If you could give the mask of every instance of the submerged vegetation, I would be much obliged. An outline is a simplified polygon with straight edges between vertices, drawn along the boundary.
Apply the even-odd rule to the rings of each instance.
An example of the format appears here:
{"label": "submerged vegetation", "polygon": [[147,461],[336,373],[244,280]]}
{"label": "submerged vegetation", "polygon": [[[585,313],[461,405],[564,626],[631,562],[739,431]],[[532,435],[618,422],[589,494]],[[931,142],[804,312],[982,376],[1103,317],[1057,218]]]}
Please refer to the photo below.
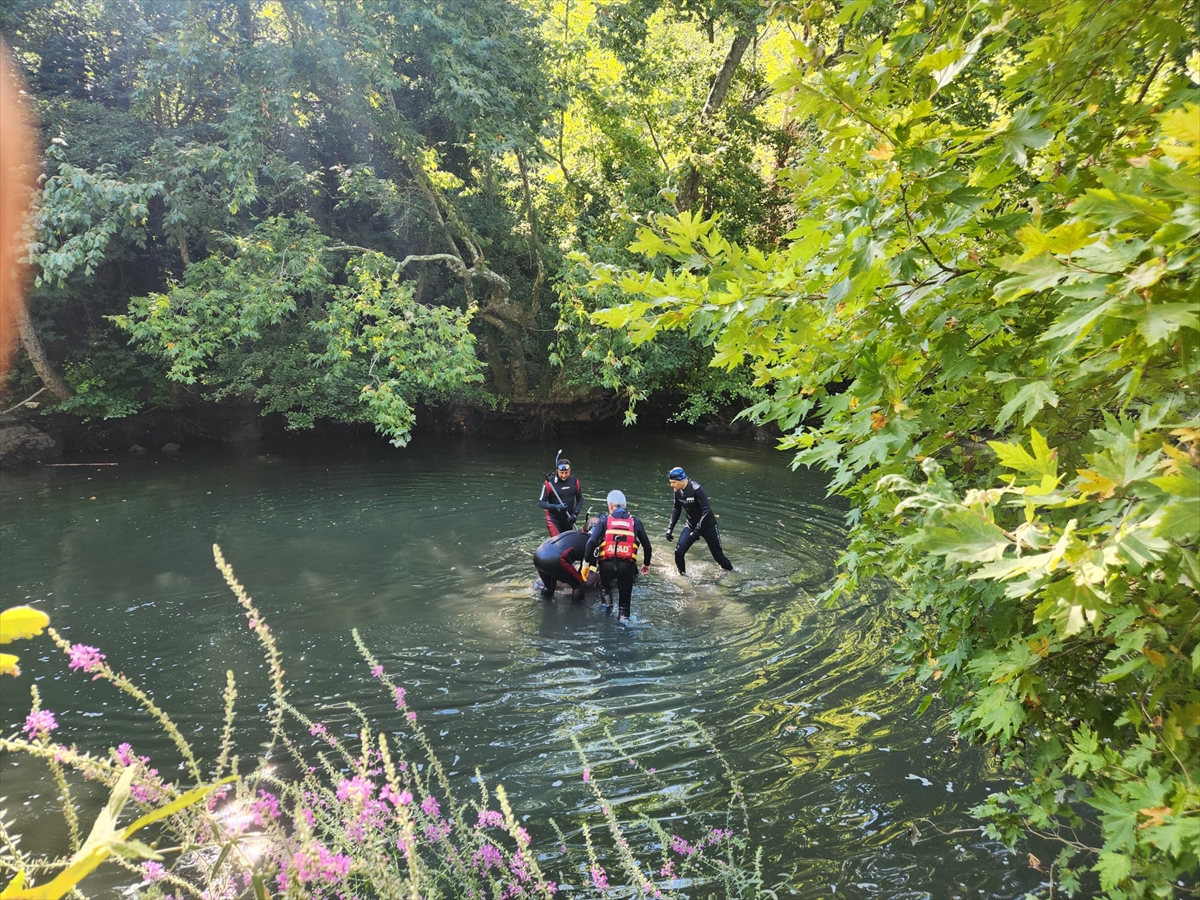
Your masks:
{"label": "submerged vegetation", "polygon": [[[559,416],[635,418],[651,402],[690,422],[742,408],[744,419],[777,427],[796,464],[822,467],[849,502],[851,539],[831,599],[887,578],[903,622],[894,677],[914,679],[952,706],[960,734],[990,747],[1021,781],[976,810],[1009,845],[1031,831],[1061,844],[1057,858],[1040,862],[1056,897],[1093,877],[1111,898],[1180,897],[1196,891],[1200,859],[1200,319],[1200,52],[1195,3],[1050,0],[911,2],[804,0],[493,0],[448,4],[248,0],[29,0],[7,4],[0,21],[27,76],[42,129],[45,169],[30,255],[37,281],[10,396],[49,386],[56,410],[105,417],[208,400],[249,399],[299,429],[323,420],[369,422],[398,446],[410,438],[419,408],[519,408],[530,428]],[[369,729],[361,750],[331,745],[314,774],[326,801],[388,811],[396,828],[443,827],[452,862],[387,859],[424,885],[488,846],[465,813],[493,816],[501,862],[531,861],[504,805],[452,803],[434,774],[388,774],[390,745]],[[258,774],[238,798],[268,790],[288,819],[274,846],[307,848],[303,872],[341,873],[340,824]],[[603,870],[583,829],[593,885],[619,871],[632,892],[662,889],[664,874],[635,855]],[[19,746],[62,770],[43,714]],[[163,820],[194,836],[213,814],[206,799]],[[305,760],[282,726],[298,717],[279,692],[274,737]],[[384,787],[452,811],[438,816],[381,796]],[[109,785],[134,763],[85,758]],[[334,772],[367,779],[338,800]],[[383,865],[376,847],[357,866]],[[549,886],[530,863],[529,886]]]}

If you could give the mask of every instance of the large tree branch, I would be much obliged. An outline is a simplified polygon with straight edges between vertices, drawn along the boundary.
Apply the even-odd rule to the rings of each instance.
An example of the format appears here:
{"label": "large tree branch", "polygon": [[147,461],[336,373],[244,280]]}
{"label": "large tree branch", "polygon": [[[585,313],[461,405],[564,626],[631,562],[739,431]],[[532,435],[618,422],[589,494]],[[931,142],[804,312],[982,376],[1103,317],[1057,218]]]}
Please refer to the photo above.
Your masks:
{"label": "large tree branch", "polygon": [[532,200],[526,160],[523,152],[517,152],[517,158],[522,178],[523,194],[526,206],[528,224],[530,229],[530,247],[536,265],[537,273],[531,289],[530,306],[530,311],[533,316],[539,311],[541,289],[545,281],[546,273],[544,262],[540,251],[536,216]]}
{"label": "large tree branch", "polygon": [[67,400],[73,396],[73,392],[48,358],[34,326],[24,305],[18,303],[13,310],[23,347],[36,373],[48,389],[61,400]]}
{"label": "large tree branch", "polygon": [[[706,130],[703,126],[711,121],[725,100],[735,73],[747,49],[755,37],[756,31],[755,27],[748,27],[737,33],[711,86],[703,108],[700,112],[698,134]],[[699,197],[700,171],[694,161],[688,161],[681,176],[675,203],[676,211],[681,212],[691,209]]]}

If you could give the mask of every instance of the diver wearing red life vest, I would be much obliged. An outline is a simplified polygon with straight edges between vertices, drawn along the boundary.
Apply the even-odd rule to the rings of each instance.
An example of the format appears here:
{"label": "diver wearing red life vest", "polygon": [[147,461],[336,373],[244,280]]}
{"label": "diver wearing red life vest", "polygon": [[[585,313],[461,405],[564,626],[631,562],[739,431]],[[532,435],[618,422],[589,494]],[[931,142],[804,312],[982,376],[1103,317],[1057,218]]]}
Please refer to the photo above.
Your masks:
{"label": "diver wearing red life vest", "polygon": [[611,598],[613,582],[617,583],[619,602],[619,622],[626,622],[629,616],[632,587],[637,571],[636,555],[639,546],[643,552],[642,574],[648,574],[652,555],[652,550],[648,536],[641,522],[625,509],[626,499],[622,491],[614,490],[607,495],[609,514],[602,516],[592,528],[584,553],[584,559],[591,559],[594,552],[598,556],[602,591]]}

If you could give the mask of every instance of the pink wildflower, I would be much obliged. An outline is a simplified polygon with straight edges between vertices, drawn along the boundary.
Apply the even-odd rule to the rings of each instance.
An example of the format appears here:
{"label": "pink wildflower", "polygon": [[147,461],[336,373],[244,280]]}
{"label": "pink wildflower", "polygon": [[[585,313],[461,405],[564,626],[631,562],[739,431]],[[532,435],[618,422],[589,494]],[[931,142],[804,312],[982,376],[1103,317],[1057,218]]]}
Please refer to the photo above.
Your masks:
{"label": "pink wildflower", "polygon": [[516,840],[521,847],[527,847],[530,843],[530,837],[526,829],[523,827],[518,826],[516,830]]}
{"label": "pink wildflower", "polygon": [[383,674],[384,670],[382,665],[375,665],[371,670],[371,675],[376,678],[381,678]]}
{"label": "pink wildflower", "polygon": [[300,808],[300,814],[304,819],[309,827],[311,828],[315,827],[316,821],[314,811],[307,807]]}
{"label": "pink wildflower", "polygon": [[660,870],[660,875],[667,878],[675,878],[674,866],[674,862],[671,860],[667,860]]}
{"label": "pink wildflower", "polygon": [[671,849],[682,856],[689,856],[694,855],[698,849],[690,845],[681,837],[672,835],[670,843]]}
{"label": "pink wildflower", "polygon": [[440,840],[447,838],[451,831],[451,826],[446,822],[440,820],[427,826],[424,831],[424,836],[429,843],[435,843]]}
{"label": "pink wildflower", "polygon": [[348,801],[352,803],[361,805],[374,798],[374,785],[364,776],[358,775],[351,779],[344,780],[338,785],[336,793],[337,799],[344,802]]}
{"label": "pink wildflower", "polygon": [[429,816],[436,818],[440,815],[440,809],[438,801],[432,796],[427,796],[421,805],[422,810]]}
{"label": "pink wildflower", "polygon": [[155,861],[148,861],[142,864],[141,869],[144,883],[156,882],[163,879],[166,875],[166,871],[162,865]]}
{"label": "pink wildflower", "polygon": [[314,881],[336,882],[342,880],[348,874],[351,862],[350,857],[342,854],[333,853],[320,844],[315,844],[315,855],[312,847],[295,853],[292,858],[290,867],[296,878],[301,884]]}
{"label": "pink wildflower", "polygon": [[150,804],[154,803],[162,798],[163,794],[161,787],[157,783],[159,774],[157,769],[149,769],[147,773],[150,780],[143,782],[136,782],[130,786],[130,795],[137,803]]}
{"label": "pink wildflower", "polygon": [[529,871],[528,862],[522,852],[518,851],[511,859],[509,863],[510,871],[522,882],[529,882],[532,876]]}
{"label": "pink wildflower", "polygon": [[116,758],[122,765],[127,766],[134,764],[135,757],[130,743],[124,742],[118,746],[115,752]]}
{"label": "pink wildflower", "polygon": [[316,723],[308,729],[313,736],[318,736],[323,737],[327,736],[327,729],[322,723]]}
{"label": "pink wildflower", "polygon": [[472,864],[482,872],[485,873],[492,867],[501,867],[503,862],[503,858],[499,849],[493,843],[487,842],[481,849],[476,851],[472,857]]}
{"label": "pink wildflower", "polygon": [[254,824],[261,826],[266,826],[269,820],[278,820],[280,813],[279,803],[276,796],[264,790],[259,790],[259,799],[255,800],[252,807]]}
{"label": "pink wildflower", "polygon": [[491,827],[500,827],[504,825],[504,819],[501,813],[491,810],[487,810],[478,812],[478,820],[475,828],[479,829]]}
{"label": "pink wildflower", "polygon": [[30,738],[39,739],[48,738],[50,733],[59,727],[54,713],[48,710],[40,710],[28,714],[23,729]]}
{"label": "pink wildflower", "polygon": [[596,888],[601,891],[606,891],[609,886],[607,875],[603,867],[597,865],[592,867],[590,874]]}
{"label": "pink wildflower", "polygon": [[417,718],[417,713],[413,711],[407,712],[407,719],[411,722],[415,722]]}
{"label": "pink wildflower", "polygon": [[73,644],[69,650],[69,666],[72,670],[81,669],[86,672],[94,672],[101,668],[106,656],[95,647],[79,644]]}
{"label": "pink wildflower", "polygon": [[407,805],[411,804],[413,800],[413,796],[411,792],[407,790],[403,790],[398,799],[401,805]]}
{"label": "pink wildflower", "polygon": [[588,783],[591,778],[590,768],[583,768],[582,779],[583,783]]}
{"label": "pink wildflower", "polygon": [[405,701],[406,693],[403,687],[398,686],[394,688],[396,708],[401,709],[405,707]]}

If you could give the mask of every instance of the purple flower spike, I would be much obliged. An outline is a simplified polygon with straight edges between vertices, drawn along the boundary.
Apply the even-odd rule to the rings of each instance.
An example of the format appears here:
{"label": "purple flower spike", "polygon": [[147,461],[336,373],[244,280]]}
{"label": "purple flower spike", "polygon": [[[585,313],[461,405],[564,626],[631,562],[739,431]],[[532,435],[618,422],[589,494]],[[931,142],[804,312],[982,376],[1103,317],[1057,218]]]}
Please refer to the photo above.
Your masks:
{"label": "purple flower spike", "polygon": [[69,669],[81,669],[86,672],[93,672],[100,669],[106,657],[98,648],[80,644],[75,644],[70,646],[69,655]]}
{"label": "purple flower spike", "polygon": [[54,713],[48,710],[41,710],[28,714],[23,729],[31,739],[43,739],[48,738],[50,733],[59,727]]}

